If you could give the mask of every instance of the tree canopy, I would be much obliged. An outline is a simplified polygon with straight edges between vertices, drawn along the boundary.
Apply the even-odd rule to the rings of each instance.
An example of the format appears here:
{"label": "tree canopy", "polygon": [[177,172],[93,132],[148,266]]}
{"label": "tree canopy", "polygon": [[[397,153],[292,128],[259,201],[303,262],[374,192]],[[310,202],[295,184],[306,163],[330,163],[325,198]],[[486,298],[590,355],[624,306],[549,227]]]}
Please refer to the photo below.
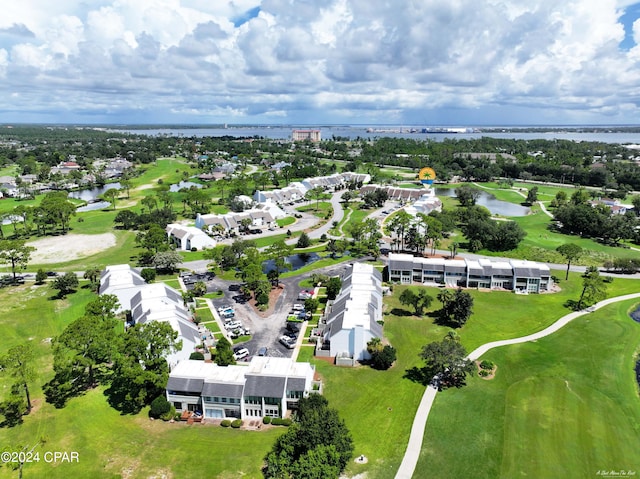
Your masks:
{"label": "tree canopy", "polygon": [[297,478],[310,478],[337,479],[352,457],[354,448],[350,433],[335,409],[330,408],[326,399],[318,394],[312,394],[307,398],[300,398],[294,424],[289,427],[288,431],[277,439],[272,449],[265,458],[265,465],[263,469],[263,474],[266,479]]}

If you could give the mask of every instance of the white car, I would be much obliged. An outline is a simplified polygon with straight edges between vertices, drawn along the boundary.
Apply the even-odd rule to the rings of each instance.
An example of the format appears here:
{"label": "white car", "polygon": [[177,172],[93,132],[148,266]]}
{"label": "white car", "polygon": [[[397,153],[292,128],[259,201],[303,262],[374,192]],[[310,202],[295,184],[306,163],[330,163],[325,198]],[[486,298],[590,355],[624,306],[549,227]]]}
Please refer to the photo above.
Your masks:
{"label": "white car", "polygon": [[249,356],[249,352],[247,348],[243,348],[234,353],[234,357],[236,361],[241,360]]}
{"label": "white car", "polygon": [[225,324],[225,328],[228,330],[237,329],[235,328],[239,328],[243,325],[238,321],[231,321],[226,323]]}

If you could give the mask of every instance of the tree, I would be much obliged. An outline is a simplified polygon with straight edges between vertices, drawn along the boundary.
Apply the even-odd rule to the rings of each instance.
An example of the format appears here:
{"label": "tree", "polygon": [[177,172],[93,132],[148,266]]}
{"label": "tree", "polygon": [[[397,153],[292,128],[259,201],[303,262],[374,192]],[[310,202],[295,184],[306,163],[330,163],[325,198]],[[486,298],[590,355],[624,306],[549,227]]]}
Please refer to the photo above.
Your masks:
{"label": "tree", "polygon": [[177,266],[183,262],[183,257],[176,251],[172,250],[170,251],[160,251],[153,255],[152,262],[153,266],[159,271],[163,271],[174,272]]}
{"label": "tree", "polygon": [[15,239],[13,240],[0,240],[0,262],[11,265],[11,269],[14,281],[16,280],[16,270],[25,268],[31,257],[31,253],[37,249],[26,245],[24,240],[19,240]]}
{"label": "tree", "polygon": [[304,301],[304,305],[305,311],[306,311],[312,314],[315,313],[319,305],[319,300],[316,298],[308,298]]}
{"label": "tree", "polygon": [[396,349],[389,345],[382,345],[379,338],[373,338],[367,345],[367,350],[371,355],[371,364],[374,369],[382,370],[386,370],[390,368],[397,357]]}
{"label": "tree", "polygon": [[316,203],[315,211],[318,211],[319,207],[319,201],[324,198],[325,198],[326,194],[325,196],[324,188],[320,187],[315,187],[305,193],[305,198],[310,201],[315,199]]}
{"label": "tree", "polygon": [[526,201],[527,204],[531,205],[537,201],[538,200],[537,196],[538,190],[538,188],[539,187],[535,186],[528,190],[528,193],[525,201]]}
{"label": "tree", "polygon": [[322,395],[312,394],[307,398],[303,398],[299,400],[295,421],[284,434],[277,439],[272,449],[265,458],[265,466],[262,473],[266,479],[287,478],[291,477],[302,478],[326,478],[337,479],[352,457],[354,448],[351,436],[343,421],[339,416],[336,410],[329,407],[328,402]]}
{"label": "tree", "polygon": [[569,280],[568,279],[570,268],[571,263],[579,258],[583,253],[582,247],[576,244],[572,243],[567,243],[555,248],[567,261],[567,266],[565,280]]}
{"label": "tree", "polygon": [[425,362],[425,366],[423,371],[428,378],[437,378],[437,384],[440,389],[452,386],[460,387],[465,384],[465,379],[467,374],[471,374],[473,370],[473,366],[472,362],[466,359],[467,353],[464,347],[454,338],[448,336],[439,342],[433,342],[423,347],[420,356]]}
{"label": "tree", "polygon": [[401,304],[414,307],[416,316],[422,316],[424,309],[429,307],[434,299],[428,294],[426,289],[420,289],[416,291],[412,288],[406,288],[401,294],[399,298]]}
{"label": "tree", "polygon": [[640,195],[634,195],[632,198],[632,205],[633,205],[636,216],[640,216]]}
{"label": "tree", "polygon": [[76,274],[72,272],[68,272],[63,275],[56,277],[54,281],[51,283],[51,287],[56,290],[58,290],[58,298],[63,299],[69,294],[73,293],[80,283]]}
{"label": "tree", "polygon": [[42,284],[47,280],[48,276],[44,269],[40,268],[36,273],[36,275],[35,280],[36,284]]}
{"label": "tree", "polygon": [[298,239],[296,246],[296,248],[306,248],[310,246],[311,245],[311,241],[308,235],[308,234],[303,231]]}
{"label": "tree", "polygon": [[447,290],[442,290],[438,295],[438,300],[442,301],[443,307],[440,311],[440,316],[442,320],[450,324],[454,327],[459,327],[463,326],[472,314],[473,302],[473,298],[469,293],[459,288],[454,292]]}
{"label": "tree", "polygon": [[163,251],[167,251],[169,247],[167,234],[161,226],[157,224],[151,224],[148,230],[139,232],[136,237],[136,243],[146,249],[155,253]]}
{"label": "tree", "polygon": [[467,185],[463,185],[455,189],[455,194],[461,206],[466,207],[475,205],[481,193],[478,189]]}
{"label": "tree", "polygon": [[235,364],[235,361],[231,344],[224,336],[217,341],[215,348],[214,362],[219,366],[225,366]]}
{"label": "tree", "polygon": [[144,324],[137,324],[126,331],[120,344],[119,350],[114,364],[111,384],[106,393],[110,404],[115,408],[126,413],[137,413],[143,407],[159,396],[164,395],[169,373],[169,368],[165,357],[181,349],[181,342],[177,340],[178,334],[169,323],[160,321],[152,321]]}
{"label": "tree", "polygon": [[287,261],[287,257],[291,254],[293,247],[286,244],[284,240],[278,240],[267,248],[265,252],[267,258],[273,260],[276,273],[274,279],[274,284],[277,286],[279,282],[280,273],[285,270],[290,268],[292,266]]}
{"label": "tree", "polygon": [[56,383],[56,379],[62,378],[62,383],[77,384],[79,388],[86,387],[94,387],[98,382],[96,375],[96,370],[110,363],[116,350],[116,320],[110,317],[98,317],[86,315],[69,324],[53,342],[54,360],[54,370],[57,374],[52,383]]}
{"label": "tree", "polygon": [[85,314],[95,318],[115,318],[116,312],[120,306],[120,304],[117,296],[112,294],[103,294],[90,301],[85,307]]}
{"label": "tree", "polygon": [[33,362],[34,360],[33,348],[30,342],[11,347],[6,354],[0,358],[0,369],[6,373],[15,380],[15,385],[17,390],[21,389],[24,391],[27,409],[27,414],[32,410],[32,404],[30,398],[29,383],[35,379],[36,373]]}
{"label": "tree", "polygon": [[147,284],[148,283],[152,283],[155,279],[157,274],[155,269],[153,268],[143,268],[140,272],[140,274]]}
{"label": "tree", "polygon": [[334,276],[329,279],[326,286],[326,292],[328,300],[335,300],[341,289],[342,285],[342,281],[340,277]]}
{"label": "tree", "polygon": [[110,188],[103,193],[103,198],[110,203],[111,203],[112,209],[115,210],[116,208],[116,202],[119,196],[119,190],[115,188]]}
{"label": "tree", "polygon": [[577,304],[577,309],[580,310],[585,306],[589,306],[606,298],[607,285],[596,267],[588,267],[583,277],[583,288]]}

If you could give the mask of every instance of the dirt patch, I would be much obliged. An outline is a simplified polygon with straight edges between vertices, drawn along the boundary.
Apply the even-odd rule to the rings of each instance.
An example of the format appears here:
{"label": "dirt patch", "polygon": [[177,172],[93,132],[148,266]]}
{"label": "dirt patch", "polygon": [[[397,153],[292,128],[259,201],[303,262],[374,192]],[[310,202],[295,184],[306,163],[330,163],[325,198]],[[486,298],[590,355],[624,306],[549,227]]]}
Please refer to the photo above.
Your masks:
{"label": "dirt patch", "polygon": [[36,264],[61,263],[87,257],[101,252],[109,248],[116,246],[116,236],[112,233],[106,233],[104,234],[93,235],[71,234],[44,238],[29,242],[27,244],[36,248],[31,257],[31,263]]}

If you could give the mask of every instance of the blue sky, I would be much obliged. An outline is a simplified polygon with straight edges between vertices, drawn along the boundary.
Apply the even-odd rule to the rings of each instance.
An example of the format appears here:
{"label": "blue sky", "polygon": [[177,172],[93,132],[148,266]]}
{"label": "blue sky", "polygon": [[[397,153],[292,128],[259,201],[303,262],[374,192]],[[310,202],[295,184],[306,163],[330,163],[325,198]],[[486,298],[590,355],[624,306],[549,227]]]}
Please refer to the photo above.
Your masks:
{"label": "blue sky", "polygon": [[450,2],[439,0],[232,0],[31,0],[4,5],[0,23],[0,122],[105,123],[198,123],[474,125],[535,124],[640,124],[640,3],[625,0],[461,0]]}

